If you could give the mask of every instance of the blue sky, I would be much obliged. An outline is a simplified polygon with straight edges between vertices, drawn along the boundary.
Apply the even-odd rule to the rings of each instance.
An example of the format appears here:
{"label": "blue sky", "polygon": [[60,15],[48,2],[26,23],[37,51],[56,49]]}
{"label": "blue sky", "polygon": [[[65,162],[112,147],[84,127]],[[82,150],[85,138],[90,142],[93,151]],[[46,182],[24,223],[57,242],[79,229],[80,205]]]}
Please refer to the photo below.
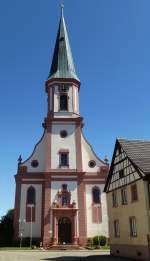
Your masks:
{"label": "blue sky", "polygon": [[[64,11],[77,72],[81,80],[80,99],[80,111],[85,123],[84,130],[85,135],[99,156],[103,159],[106,154],[111,158],[116,137],[123,137],[131,139],[150,139],[150,32],[150,0],[127,0],[123,1],[117,0],[64,0],[65,7]],[[1,0],[0,15],[0,117],[1,122],[0,177],[0,216],[14,206],[15,184],[14,177],[17,167],[17,159],[20,153],[25,160],[31,153],[35,144],[40,138],[43,132],[42,123],[47,111],[46,94],[44,90],[44,83],[48,75],[57,31],[60,13],[60,1],[54,0]]]}

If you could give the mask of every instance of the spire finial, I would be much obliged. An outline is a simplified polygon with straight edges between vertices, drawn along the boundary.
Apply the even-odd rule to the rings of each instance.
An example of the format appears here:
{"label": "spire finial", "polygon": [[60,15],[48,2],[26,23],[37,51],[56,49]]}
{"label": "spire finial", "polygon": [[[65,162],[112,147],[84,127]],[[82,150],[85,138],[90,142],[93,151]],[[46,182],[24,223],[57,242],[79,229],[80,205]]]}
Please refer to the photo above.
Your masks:
{"label": "spire finial", "polygon": [[64,4],[65,3],[61,3],[61,16],[63,16]]}
{"label": "spire finial", "polygon": [[20,165],[22,161],[22,158],[20,154],[18,160],[18,165]]}
{"label": "spire finial", "polygon": [[109,160],[107,156],[108,155],[105,155],[104,162],[108,165],[109,164]]}

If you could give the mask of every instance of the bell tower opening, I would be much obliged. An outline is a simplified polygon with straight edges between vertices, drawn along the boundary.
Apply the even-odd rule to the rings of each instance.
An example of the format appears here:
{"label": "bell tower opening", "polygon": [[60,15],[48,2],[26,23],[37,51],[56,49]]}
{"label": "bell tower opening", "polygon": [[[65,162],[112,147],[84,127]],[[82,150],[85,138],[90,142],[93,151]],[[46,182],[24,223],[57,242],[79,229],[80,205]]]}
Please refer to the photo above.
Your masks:
{"label": "bell tower opening", "polygon": [[60,111],[68,111],[68,98],[67,94],[60,94]]}
{"label": "bell tower opening", "polygon": [[67,217],[63,217],[59,219],[58,224],[58,240],[59,244],[67,243],[66,244],[72,243],[72,227],[71,220]]}

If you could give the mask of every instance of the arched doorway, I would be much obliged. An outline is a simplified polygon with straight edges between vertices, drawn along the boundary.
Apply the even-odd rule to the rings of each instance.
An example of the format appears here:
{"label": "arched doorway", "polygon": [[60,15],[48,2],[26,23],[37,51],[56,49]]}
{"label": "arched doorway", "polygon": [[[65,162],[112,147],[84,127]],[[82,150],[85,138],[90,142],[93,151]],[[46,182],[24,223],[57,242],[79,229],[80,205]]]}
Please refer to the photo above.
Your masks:
{"label": "arched doorway", "polygon": [[62,217],[64,218],[60,218],[58,222],[58,241],[60,244],[64,243],[68,244],[66,243],[72,243],[72,228],[70,219],[67,217]]}

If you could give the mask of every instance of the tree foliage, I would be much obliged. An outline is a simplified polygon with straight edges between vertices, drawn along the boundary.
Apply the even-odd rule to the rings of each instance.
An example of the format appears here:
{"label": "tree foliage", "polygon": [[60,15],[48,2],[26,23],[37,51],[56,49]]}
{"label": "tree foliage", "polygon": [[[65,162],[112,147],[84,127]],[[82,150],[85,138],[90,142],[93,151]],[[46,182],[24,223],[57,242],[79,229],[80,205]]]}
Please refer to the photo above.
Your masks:
{"label": "tree foliage", "polygon": [[2,216],[0,222],[0,246],[11,246],[13,239],[13,221],[14,213],[14,209],[10,209],[5,216]]}

